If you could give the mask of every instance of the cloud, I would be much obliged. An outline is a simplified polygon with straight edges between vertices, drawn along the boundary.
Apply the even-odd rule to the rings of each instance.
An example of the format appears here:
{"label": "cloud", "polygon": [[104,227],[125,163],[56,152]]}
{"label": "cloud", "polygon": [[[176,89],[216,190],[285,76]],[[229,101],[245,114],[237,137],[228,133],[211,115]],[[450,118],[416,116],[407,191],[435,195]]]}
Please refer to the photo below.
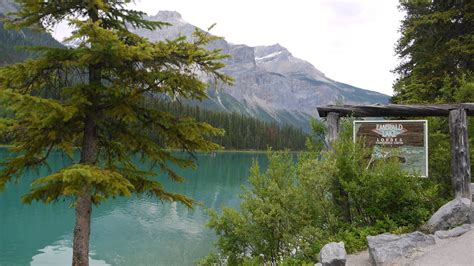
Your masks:
{"label": "cloud", "polygon": [[327,0],[322,2],[322,6],[333,13],[334,15],[343,19],[351,20],[351,19],[355,18],[359,18],[363,11],[364,10],[363,5],[361,2],[357,2],[344,0]]}
{"label": "cloud", "polygon": [[[160,10],[175,10],[182,14],[183,19],[201,28],[206,28],[214,23],[218,23],[211,33],[224,37],[232,43],[252,45],[268,45],[279,43],[289,49],[294,55],[311,63],[330,78],[363,88],[391,94],[394,77],[390,70],[396,67],[398,61],[394,54],[393,47],[399,36],[398,30],[402,14],[397,10],[398,0],[299,0],[295,1],[279,0],[249,0],[229,1],[207,0],[194,1],[184,0],[140,0],[132,6],[153,16]],[[56,31],[56,36],[64,36],[64,27]]]}

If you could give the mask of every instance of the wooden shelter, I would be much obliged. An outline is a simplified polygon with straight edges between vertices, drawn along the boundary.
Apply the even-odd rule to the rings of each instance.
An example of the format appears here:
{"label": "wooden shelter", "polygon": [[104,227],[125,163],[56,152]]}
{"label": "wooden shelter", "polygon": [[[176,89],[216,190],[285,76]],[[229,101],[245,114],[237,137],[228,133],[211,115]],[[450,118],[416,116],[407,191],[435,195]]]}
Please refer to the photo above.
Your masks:
{"label": "wooden shelter", "polygon": [[328,138],[331,143],[337,138],[340,127],[339,123],[340,117],[346,116],[361,117],[419,117],[440,116],[449,117],[449,127],[451,138],[451,177],[456,197],[463,197],[471,199],[471,169],[469,148],[467,126],[467,116],[474,116],[474,103],[463,103],[461,104],[420,105],[399,105],[395,104],[379,105],[344,105],[340,106],[332,105],[317,108],[320,117],[326,117],[328,125]]}

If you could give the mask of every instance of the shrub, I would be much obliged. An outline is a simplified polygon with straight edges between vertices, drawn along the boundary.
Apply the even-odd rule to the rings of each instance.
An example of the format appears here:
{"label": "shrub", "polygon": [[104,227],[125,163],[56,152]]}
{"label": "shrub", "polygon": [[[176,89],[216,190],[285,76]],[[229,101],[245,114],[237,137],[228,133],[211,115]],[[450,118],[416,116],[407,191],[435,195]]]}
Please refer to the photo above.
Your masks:
{"label": "shrub", "polygon": [[345,241],[348,252],[352,252],[366,248],[366,236],[389,231],[404,232],[419,226],[439,204],[435,199],[438,188],[425,179],[403,172],[399,163],[395,160],[373,161],[370,156],[371,151],[358,144],[354,144],[350,137],[350,128],[345,126],[339,140],[333,146],[333,150],[320,153],[310,151],[300,154],[296,163],[287,152],[269,152],[269,166],[263,173],[256,162],[252,165],[250,178],[250,186],[242,191],[240,211],[226,207],[221,214],[211,211],[209,225],[218,235],[217,246],[220,254],[209,256],[207,262],[203,260],[200,264],[210,264],[210,257],[215,262],[232,265],[254,262],[291,265],[315,262],[319,251],[324,244],[333,241]]}

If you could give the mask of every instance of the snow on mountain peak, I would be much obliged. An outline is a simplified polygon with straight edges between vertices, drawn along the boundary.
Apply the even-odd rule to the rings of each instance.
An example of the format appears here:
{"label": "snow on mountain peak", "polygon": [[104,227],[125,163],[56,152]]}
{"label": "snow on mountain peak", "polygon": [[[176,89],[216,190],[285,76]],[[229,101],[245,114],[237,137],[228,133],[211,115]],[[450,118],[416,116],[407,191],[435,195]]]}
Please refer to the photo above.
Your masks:
{"label": "snow on mountain peak", "polygon": [[266,46],[256,46],[255,49],[255,53],[257,58],[259,58],[267,56],[271,54],[279,53],[280,54],[284,54],[288,56],[291,56],[291,53],[284,47],[277,43],[277,44]]}
{"label": "snow on mountain peak", "polygon": [[[219,49],[232,56],[224,60],[226,66],[221,71],[235,78],[235,83],[233,87],[225,86],[217,93],[213,94],[214,105],[223,110],[232,110],[237,107],[239,111],[248,114],[270,118],[279,122],[283,111],[292,117],[289,121],[295,120],[296,114],[314,115],[317,106],[334,102],[342,97],[347,100],[347,104],[360,103],[387,102],[387,96],[377,93],[369,94],[365,91],[358,88],[347,86],[327,78],[323,73],[314,67],[311,63],[293,56],[288,49],[277,43],[272,45],[251,47],[246,45],[239,45],[230,43],[225,40],[218,40],[208,44],[207,49]],[[153,41],[175,38],[181,36],[186,36],[190,39],[195,27],[184,21],[179,13],[171,11],[160,11],[158,14],[148,19],[168,22],[173,25],[152,31],[137,29],[135,32]],[[348,91],[352,87],[355,91]],[[307,119],[303,118],[306,124]]]}
{"label": "snow on mountain peak", "polygon": [[270,60],[274,58],[282,53],[282,51],[277,51],[279,52],[275,52],[261,57],[256,57],[255,59],[256,61],[265,60]]}

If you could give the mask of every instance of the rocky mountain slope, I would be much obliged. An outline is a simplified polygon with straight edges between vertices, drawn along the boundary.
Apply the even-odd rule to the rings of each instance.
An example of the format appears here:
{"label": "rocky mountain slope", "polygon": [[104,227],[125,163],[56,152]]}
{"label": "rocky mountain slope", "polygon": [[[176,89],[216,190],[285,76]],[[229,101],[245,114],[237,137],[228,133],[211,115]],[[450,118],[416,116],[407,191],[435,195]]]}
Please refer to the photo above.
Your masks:
{"label": "rocky mountain slope", "polygon": [[[222,71],[235,78],[235,86],[225,86],[219,90],[210,91],[211,100],[200,104],[208,108],[240,112],[268,120],[273,120],[282,123],[288,123],[299,126],[308,125],[309,116],[316,116],[316,106],[339,102],[350,104],[361,104],[384,103],[388,102],[388,96],[376,92],[365,90],[330,79],[308,62],[293,56],[290,51],[278,44],[267,46],[252,47],[245,45],[236,45],[220,39],[210,44],[208,48],[222,49],[224,53],[230,54],[231,58],[225,60],[226,67]],[[175,38],[181,36],[191,37],[195,27],[184,20],[179,13],[171,11],[160,11],[157,15],[148,17],[148,19],[168,22],[173,25],[156,31],[136,30],[136,33],[153,41]]]}
{"label": "rocky mountain slope", "polygon": [[[222,49],[224,53],[230,54],[231,58],[225,60],[226,67],[222,71],[235,78],[235,85],[209,90],[210,99],[203,102],[187,102],[192,105],[197,105],[211,110],[237,112],[262,119],[266,121],[297,126],[309,130],[309,120],[311,116],[316,116],[316,106],[338,102],[342,102],[350,104],[383,103],[388,101],[388,96],[348,85],[330,79],[308,62],[295,57],[285,48],[278,44],[267,46],[252,47],[245,45],[236,45],[223,40],[218,40],[208,46],[212,49]],[[0,22],[0,65],[21,61],[33,55],[15,47],[35,45],[56,46],[62,45],[46,33],[37,33],[26,30],[17,31],[4,29]],[[154,41],[175,38],[181,36],[191,37],[195,27],[184,20],[179,13],[170,11],[161,11],[155,16],[148,17],[149,19],[169,22],[173,25],[160,30],[152,31],[139,29],[135,32]],[[9,0],[0,0],[0,16],[15,10],[16,6]]]}
{"label": "rocky mountain slope", "polygon": [[17,10],[17,6],[13,1],[9,0],[0,0],[0,13],[5,14],[9,14],[7,13],[13,12]]}

